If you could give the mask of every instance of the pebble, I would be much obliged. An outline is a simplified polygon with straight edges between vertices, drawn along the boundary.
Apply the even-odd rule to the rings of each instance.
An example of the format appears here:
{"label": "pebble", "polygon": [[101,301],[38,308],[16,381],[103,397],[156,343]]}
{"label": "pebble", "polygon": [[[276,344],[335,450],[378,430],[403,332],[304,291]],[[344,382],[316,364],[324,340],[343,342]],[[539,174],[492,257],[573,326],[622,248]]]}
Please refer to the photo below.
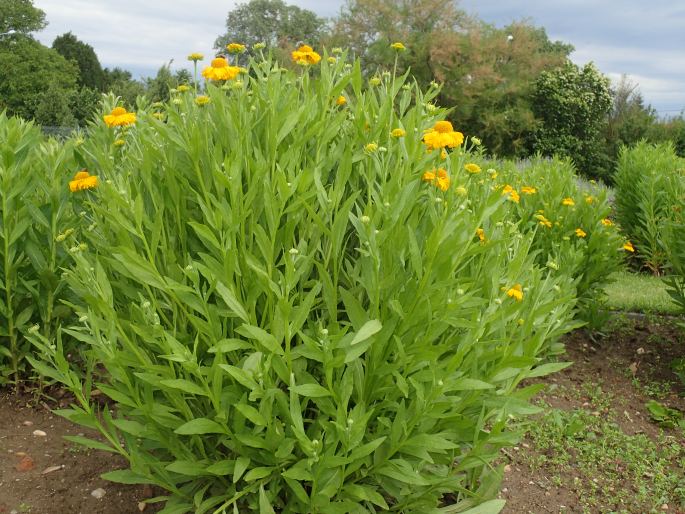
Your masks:
{"label": "pebble", "polygon": [[669,508],[668,504],[664,504],[661,506],[661,510],[664,511],[670,510],[669,509]]}
{"label": "pebble", "polygon": [[33,424],[33,422],[29,420],[27,420],[22,423],[25,426],[32,426]]}
{"label": "pebble", "polygon": [[102,488],[97,488],[91,492],[91,496],[92,496],[97,499],[100,499],[104,497],[106,493],[106,491]]}
{"label": "pebble", "polygon": [[39,437],[46,437],[47,435],[47,433],[41,430],[34,430],[33,433],[34,436]]}
{"label": "pebble", "polygon": [[147,504],[144,502],[139,502],[137,506],[139,511],[142,512],[146,509]]}
{"label": "pebble", "polygon": [[512,468],[511,465],[508,464],[504,466],[504,472],[506,473],[510,472]]}

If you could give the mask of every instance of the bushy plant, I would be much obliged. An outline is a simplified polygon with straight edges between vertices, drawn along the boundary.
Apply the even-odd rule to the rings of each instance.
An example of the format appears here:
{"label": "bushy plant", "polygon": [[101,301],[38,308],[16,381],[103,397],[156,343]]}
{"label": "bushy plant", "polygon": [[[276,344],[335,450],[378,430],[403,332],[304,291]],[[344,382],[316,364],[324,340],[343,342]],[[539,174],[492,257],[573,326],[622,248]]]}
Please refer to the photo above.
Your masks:
{"label": "bushy plant", "polygon": [[[442,112],[427,107],[433,95],[389,76],[365,89],[358,61],[348,69],[343,56],[333,64],[324,59],[316,70],[286,71],[270,62],[252,63],[248,75],[223,87],[210,86],[202,99],[180,92],[158,117],[141,110],[135,127],[121,130],[98,126],[78,154],[101,182],[95,192],[78,192],[91,211],[85,218],[95,229],[82,231],[68,282],[80,298],[80,324],[61,333],[82,341],[86,371],[69,366],[59,336],[54,342],[38,334],[35,343],[48,363],[33,361],[41,372],[69,386],[78,403],[59,414],[100,431],[107,443],[72,436],[72,441],[121,454],[131,467],[104,475],[114,481],[155,484],[168,492],[165,512],[373,512],[380,510],[433,513],[446,501],[464,510],[496,495],[499,470],[492,467],[500,448],[518,440],[508,420],[536,411],[527,403],[539,386],[517,387],[521,380],[561,369],[565,364],[543,364],[545,357],[562,351],[557,337],[574,327],[574,284],[569,275],[535,265],[534,234],[520,231],[500,190],[477,190],[479,178],[463,169],[468,156],[456,149],[443,161],[438,150],[428,153],[420,138]],[[116,405],[112,412],[92,400],[95,387]],[[489,505],[499,511],[502,500]]]}
{"label": "bushy plant", "polygon": [[637,260],[640,266],[646,268],[655,274],[660,274],[667,261],[667,255],[662,243],[663,229],[674,217],[682,207],[685,196],[685,189],[682,175],[685,169],[685,160],[676,156],[672,143],[664,143],[653,145],[643,141],[631,148],[623,147],[620,152],[615,177],[615,205],[616,217],[621,227],[635,247]]}
{"label": "bushy plant", "polygon": [[69,260],[65,245],[68,234],[73,231],[77,223],[71,203],[67,201],[68,190],[67,183],[74,167],[71,144],[61,145],[54,141],[44,139],[39,128],[17,118],[8,118],[5,113],[0,113],[0,384],[10,379],[18,385],[24,367],[26,355],[31,352],[31,345],[24,336],[30,331],[41,330],[46,337],[52,338],[61,322],[70,315],[70,308],[61,302],[67,292],[61,276],[61,269]]}

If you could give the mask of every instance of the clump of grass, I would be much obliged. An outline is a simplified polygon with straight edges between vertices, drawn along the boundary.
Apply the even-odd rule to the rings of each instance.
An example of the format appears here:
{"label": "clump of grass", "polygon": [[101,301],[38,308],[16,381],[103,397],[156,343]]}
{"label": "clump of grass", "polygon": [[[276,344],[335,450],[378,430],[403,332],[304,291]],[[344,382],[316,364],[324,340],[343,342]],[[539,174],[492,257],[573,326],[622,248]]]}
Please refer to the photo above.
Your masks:
{"label": "clump of grass", "polygon": [[639,274],[622,271],[614,273],[611,277],[615,280],[604,288],[608,296],[607,307],[612,310],[619,310],[633,312],[660,313],[665,314],[679,314],[679,309],[667,292],[667,287],[661,278],[644,274]]}

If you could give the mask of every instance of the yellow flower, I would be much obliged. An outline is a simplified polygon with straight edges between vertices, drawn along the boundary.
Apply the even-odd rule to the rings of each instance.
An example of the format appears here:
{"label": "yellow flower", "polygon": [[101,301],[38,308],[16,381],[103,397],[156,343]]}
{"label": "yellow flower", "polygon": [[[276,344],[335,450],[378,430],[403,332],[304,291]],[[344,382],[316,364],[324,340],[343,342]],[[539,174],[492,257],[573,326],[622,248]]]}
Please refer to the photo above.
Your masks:
{"label": "yellow flower", "polygon": [[434,169],[430,171],[425,172],[422,176],[422,180],[431,183],[437,187],[443,192],[448,190],[451,182],[450,178],[445,169],[439,168],[438,170]]}
{"label": "yellow flower", "polygon": [[440,153],[440,159],[442,160],[446,160],[448,155],[447,151],[443,148]]}
{"label": "yellow flower", "polygon": [[340,106],[344,106],[347,102],[346,98],[345,97],[341,95],[336,100],[336,105]]}
{"label": "yellow flower", "polygon": [[327,58],[327,62],[331,64],[335,64],[337,62],[337,58],[332,56],[330,56]]}
{"label": "yellow flower", "polygon": [[123,126],[134,124],[136,121],[136,114],[127,112],[125,108],[121,107],[115,107],[109,115],[105,115],[103,118],[105,122],[108,127]]}
{"label": "yellow flower", "polygon": [[371,86],[376,86],[380,85],[382,81],[380,77],[375,76],[370,79],[369,82]]}
{"label": "yellow flower", "polygon": [[176,88],[177,92],[181,93],[189,91],[191,89],[190,86],[189,86],[185,84],[181,84]]}
{"label": "yellow flower", "polygon": [[371,153],[376,152],[378,149],[378,144],[374,142],[370,143],[368,143],[364,148],[366,152]]}
{"label": "yellow flower", "polygon": [[592,204],[594,200],[595,199],[591,196],[589,195],[585,197],[585,202],[588,204]]}
{"label": "yellow flower", "polygon": [[69,188],[71,192],[82,191],[80,190],[91,189],[97,187],[98,183],[98,177],[90,175],[90,174],[85,168],[75,174],[74,178],[69,183]]}
{"label": "yellow flower", "polygon": [[585,238],[587,234],[586,233],[585,231],[580,228],[576,228],[575,231],[575,235],[580,238]]}
{"label": "yellow flower", "polygon": [[490,177],[491,180],[495,180],[497,178],[498,174],[498,172],[494,169],[491,168],[486,171],[489,173]]}
{"label": "yellow flower", "polygon": [[462,186],[458,186],[455,190],[460,196],[464,196],[467,195],[468,192],[466,188]]}
{"label": "yellow flower", "polygon": [[238,43],[231,43],[226,46],[226,48],[230,54],[241,54],[245,52],[246,50],[246,46],[242,44]]}
{"label": "yellow flower", "polygon": [[562,205],[567,206],[574,206],[575,204],[574,200],[572,198],[568,197],[562,200]]}
{"label": "yellow flower", "polygon": [[531,195],[537,193],[537,192],[536,188],[528,186],[524,186],[521,188],[521,192],[524,194]]}
{"label": "yellow flower", "polygon": [[481,242],[484,243],[486,240],[485,233],[483,229],[481,228],[477,228],[476,230],[476,234]]}
{"label": "yellow flower", "polygon": [[204,95],[200,95],[195,98],[195,103],[199,106],[203,106],[209,103],[210,103],[211,99],[208,96]]}
{"label": "yellow flower", "polygon": [[395,42],[390,45],[391,47],[392,48],[399,51],[403,51],[407,49],[406,48],[401,42]]}
{"label": "yellow flower", "polygon": [[205,68],[202,72],[202,76],[209,80],[217,81],[232,80],[241,72],[240,67],[230,66],[225,58],[221,57],[217,57],[211,61],[211,65]]}
{"label": "yellow flower", "polygon": [[451,123],[447,121],[439,121],[423,136],[423,141],[429,150],[440,149],[447,147],[452,148],[460,146],[464,140],[463,133],[454,131]]}
{"label": "yellow flower", "polygon": [[517,301],[522,301],[523,297],[522,285],[517,283],[511,288],[506,292],[507,296],[513,298]]}
{"label": "yellow flower", "polygon": [[343,49],[340,47],[335,47],[330,51],[334,54],[341,54],[343,53]]}
{"label": "yellow flower", "polygon": [[601,220],[602,225],[605,226],[610,227],[608,226],[613,226],[613,222],[609,219],[607,218],[605,218]]}
{"label": "yellow flower", "polygon": [[552,224],[544,215],[540,214],[536,214],[534,217],[538,220],[539,220],[539,224],[544,226],[548,228],[552,228]]}
{"label": "yellow flower", "polygon": [[630,252],[634,254],[635,250],[631,242],[629,241],[627,241],[623,246],[622,248],[625,250]]}
{"label": "yellow flower", "polygon": [[317,64],[321,60],[321,56],[316,52],[310,46],[306,45],[301,45],[299,48],[291,53],[292,60],[298,64],[304,65]]}
{"label": "yellow flower", "polygon": [[469,173],[473,174],[477,174],[481,172],[481,167],[478,165],[474,163],[467,163],[464,167]]}
{"label": "yellow flower", "polygon": [[118,139],[114,141],[113,145],[116,147],[120,147],[125,145],[125,140],[121,139]]}
{"label": "yellow flower", "polygon": [[391,131],[391,136],[397,138],[403,137],[406,135],[406,131],[404,129],[400,128],[396,128]]}
{"label": "yellow flower", "polygon": [[201,53],[194,52],[194,53],[189,54],[187,58],[190,61],[196,62],[204,59],[204,55]]}
{"label": "yellow flower", "polygon": [[508,195],[508,199],[516,203],[519,203],[520,199],[520,197],[518,193],[513,187],[509,185],[505,185],[502,191],[502,196]]}

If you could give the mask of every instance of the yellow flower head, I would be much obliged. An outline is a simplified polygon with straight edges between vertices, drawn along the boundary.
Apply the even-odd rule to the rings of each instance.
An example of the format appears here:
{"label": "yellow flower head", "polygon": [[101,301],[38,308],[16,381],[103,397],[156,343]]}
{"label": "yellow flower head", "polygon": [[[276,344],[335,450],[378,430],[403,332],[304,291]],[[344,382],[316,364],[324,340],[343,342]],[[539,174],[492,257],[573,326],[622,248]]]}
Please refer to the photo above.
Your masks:
{"label": "yellow flower head", "polygon": [[535,187],[525,186],[524,186],[521,188],[521,192],[524,194],[530,195],[538,193]]}
{"label": "yellow flower head", "polygon": [[191,89],[190,86],[189,86],[185,84],[181,84],[176,88],[177,92],[182,93],[189,91]]}
{"label": "yellow flower head", "polygon": [[400,42],[395,42],[390,45],[391,47],[392,48],[398,51],[402,51],[406,50],[406,47]]}
{"label": "yellow flower head", "polygon": [[477,174],[481,172],[482,171],[480,166],[474,163],[468,163],[464,165],[465,170],[470,173],[473,174]]}
{"label": "yellow flower head", "polygon": [[481,228],[477,228],[476,230],[476,234],[481,242],[484,243],[486,240],[485,233],[483,229]]}
{"label": "yellow flower head", "polygon": [[105,115],[103,118],[105,122],[108,127],[123,126],[134,124],[136,121],[136,114],[127,112],[125,108],[121,107],[115,107],[109,115]]}
{"label": "yellow flower head", "polygon": [[204,59],[204,55],[201,53],[196,52],[189,54],[187,58],[190,61],[196,62]]}
{"label": "yellow flower head", "polygon": [[208,96],[204,95],[200,95],[195,98],[195,103],[199,106],[203,106],[208,104],[211,100]]}
{"label": "yellow flower head", "polygon": [[464,135],[460,132],[454,131],[451,123],[447,121],[439,121],[423,136],[423,141],[429,150],[437,149],[441,149],[446,147],[453,148],[460,146],[464,140]]}
{"label": "yellow flower head", "polygon": [[395,138],[398,138],[403,137],[406,135],[406,131],[404,129],[400,128],[396,128],[391,131],[391,136]]}
{"label": "yellow flower head", "polygon": [[608,227],[613,226],[613,222],[609,219],[607,218],[605,218],[601,220],[602,225]]}
{"label": "yellow flower head", "polygon": [[574,200],[572,198],[568,197],[567,197],[562,200],[562,205],[567,206],[574,206],[575,204]]}
{"label": "yellow flower head", "polygon": [[245,52],[246,50],[246,46],[242,44],[233,42],[227,45],[226,48],[230,54],[241,54]]}
{"label": "yellow flower head", "polygon": [[588,204],[592,204],[595,198],[589,195],[585,197],[585,202]]}
{"label": "yellow flower head", "polygon": [[422,180],[431,183],[437,187],[443,192],[448,190],[451,182],[450,178],[445,169],[441,168],[425,172],[422,176]]}
{"label": "yellow flower head", "polygon": [[347,102],[346,98],[345,97],[341,95],[336,100],[336,105],[340,106],[344,106]]}
{"label": "yellow flower head", "polygon": [[635,252],[635,250],[631,242],[629,241],[627,241],[623,246],[622,248],[627,251],[633,253]]}
{"label": "yellow flower head", "polygon": [[523,297],[522,285],[517,283],[508,290],[507,290],[506,294],[511,298],[513,298],[517,301],[522,301]]}
{"label": "yellow flower head", "polygon": [[539,219],[539,224],[544,226],[548,228],[552,228],[552,224],[544,215],[540,214],[536,214],[535,217],[538,221]]}
{"label": "yellow flower head", "polygon": [[458,186],[455,190],[459,196],[466,196],[468,192],[466,188],[463,186]]}
{"label": "yellow flower head", "polygon": [[90,175],[90,174],[85,168],[75,174],[74,178],[69,183],[69,188],[71,192],[74,192],[88,189],[92,189],[98,186],[98,177]]}
{"label": "yellow flower head", "polygon": [[585,238],[587,234],[586,233],[582,228],[576,228],[575,231],[575,235],[579,238]]}
{"label": "yellow flower head", "polygon": [[519,203],[520,199],[520,197],[517,191],[510,185],[505,185],[503,189],[502,190],[502,196],[508,195],[508,199],[516,203]]}
{"label": "yellow flower head", "polygon": [[229,65],[227,60],[223,57],[217,57],[211,61],[211,65],[205,68],[202,72],[202,76],[209,80],[217,81],[234,80],[239,73],[241,68]]}
{"label": "yellow flower head", "polygon": [[116,147],[120,147],[125,145],[125,140],[121,139],[116,139],[113,143],[114,146]]}
{"label": "yellow flower head", "polygon": [[374,142],[365,145],[364,150],[369,153],[373,153],[377,151],[378,149],[378,144]]}
{"label": "yellow flower head", "polygon": [[446,160],[448,156],[448,155],[447,151],[443,148],[440,153],[440,159],[442,160]]}
{"label": "yellow flower head", "polygon": [[291,53],[292,60],[298,64],[303,65],[308,65],[317,64],[321,60],[321,56],[316,52],[310,46],[306,45],[302,45],[296,50]]}
{"label": "yellow flower head", "polygon": [[337,62],[337,58],[332,56],[330,56],[327,58],[327,62],[330,64],[335,64]]}

